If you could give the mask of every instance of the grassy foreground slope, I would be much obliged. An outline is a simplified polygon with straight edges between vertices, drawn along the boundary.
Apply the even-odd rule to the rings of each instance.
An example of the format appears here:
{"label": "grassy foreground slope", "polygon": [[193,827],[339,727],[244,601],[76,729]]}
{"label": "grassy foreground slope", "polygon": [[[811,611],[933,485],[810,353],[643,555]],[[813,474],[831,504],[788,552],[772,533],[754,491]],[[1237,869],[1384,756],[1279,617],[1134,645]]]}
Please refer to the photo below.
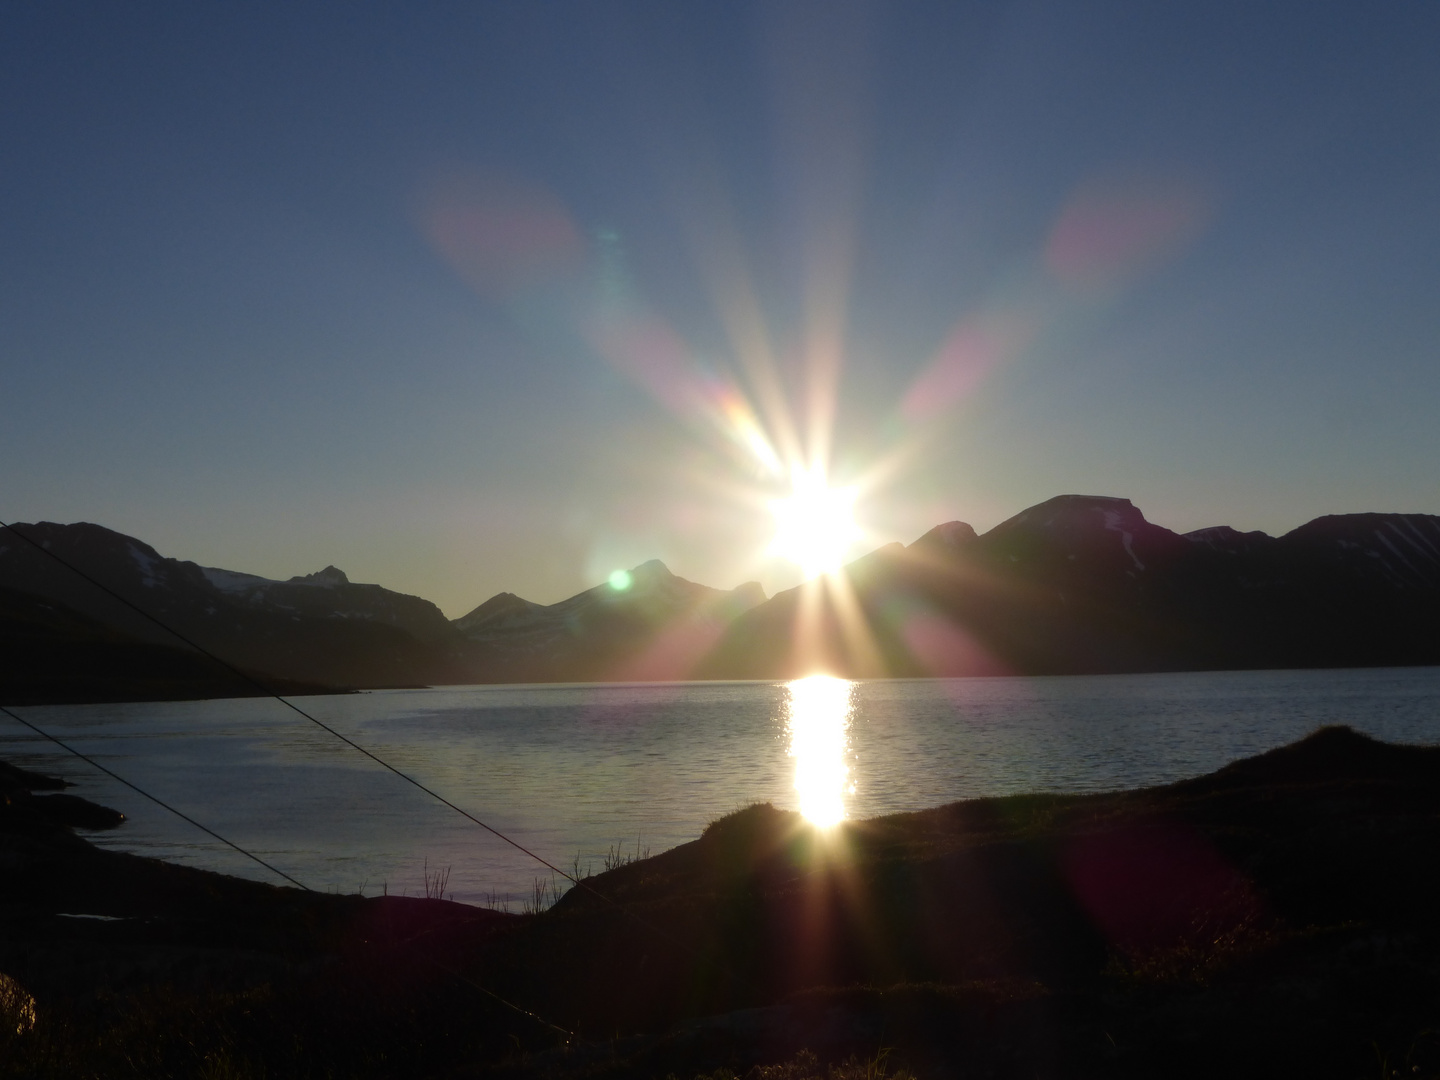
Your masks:
{"label": "grassy foreground slope", "polygon": [[504,915],[434,900],[324,896],[246,882],[98,850],[46,818],[40,796],[13,795],[0,820],[0,1006],[9,1001],[0,1059],[13,1076],[714,1076],[723,1070],[776,1080],[825,1075],[825,1064],[889,1051],[888,1066],[924,1077],[1440,1076],[1440,749],[1393,746],[1338,728],[1181,784],[1107,795],[989,798],[861,822],[818,835],[789,813],[756,806],[715,822],[697,841],[592,878],[541,915]]}

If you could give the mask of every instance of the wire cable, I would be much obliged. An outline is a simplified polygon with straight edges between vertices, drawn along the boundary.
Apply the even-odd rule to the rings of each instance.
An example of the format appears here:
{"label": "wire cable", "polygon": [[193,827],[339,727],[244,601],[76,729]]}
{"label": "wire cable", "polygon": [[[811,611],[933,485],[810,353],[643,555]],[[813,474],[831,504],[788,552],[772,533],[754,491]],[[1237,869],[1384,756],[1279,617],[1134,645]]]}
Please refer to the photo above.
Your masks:
{"label": "wire cable", "polygon": [[[16,536],[34,549],[58,563],[186,645],[266,696],[274,698],[294,712],[392,773],[555,873],[578,886],[582,885],[581,881],[475,816],[293,703],[252,675],[223,659],[55,553],[27,536],[13,525],[0,520],[0,527]],[[603,898],[596,890],[588,889],[592,893]]]}
{"label": "wire cable", "polygon": [[[440,803],[607,905],[628,915],[650,932],[668,940],[688,952],[696,953],[692,946],[650,922],[638,913],[596,889],[577,874],[572,875],[474,815],[287,699],[256,677],[225,660],[22,532],[12,525],[0,520],[0,528],[13,534],[34,549],[78,576],[264,695],[273,698],[300,716]],[[732,981],[738,978],[722,958],[718,970]]]}
{"label": "wire cable", "polygon": [[22,725],[77,757],[149,800],[299,888],[308,892],[312,890],[286,872],[276,867],[126,779],[107,767],[17,714],[7,707],[0,705],[0,711]]}
{"label": "wire cable", "polygon": [[[306,892],[314,892],[300,881],[138,786],[82,752],[15,713],[8,707],[0,705],[0,712],[94,767],[130,789]],[[568,1043],[574,1039],[574,1033],[508,1000],[461,972],[428,956],[427,961],[433,966],[515,1012],[564,1035]]]}

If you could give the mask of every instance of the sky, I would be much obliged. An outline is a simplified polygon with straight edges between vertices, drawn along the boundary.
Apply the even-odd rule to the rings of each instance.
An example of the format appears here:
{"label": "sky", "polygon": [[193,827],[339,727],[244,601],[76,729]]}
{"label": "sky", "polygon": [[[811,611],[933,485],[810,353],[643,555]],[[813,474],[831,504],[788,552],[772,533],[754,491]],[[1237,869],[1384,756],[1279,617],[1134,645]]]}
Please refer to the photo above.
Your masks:
{"label": "sky", "polygon": [[1433,3],[816,2],[356,3],[9,3],[0,17],[0,520],[98,521],[184,560],[282,578],[334,564],[360,580],[427,597],[455,618],[502,589],[549,604],[650,558],[716,588],[759,579],[770,592],[797,583],[799,571],[770,551],[774,505],[801,472],[854,492],[858,553],[959,518],[982,530],[1062,492],[1129,497],[1151,521],[1181,531],[1219,524],[1280,534],[1324,513],[1440,511],[1440,5]]}

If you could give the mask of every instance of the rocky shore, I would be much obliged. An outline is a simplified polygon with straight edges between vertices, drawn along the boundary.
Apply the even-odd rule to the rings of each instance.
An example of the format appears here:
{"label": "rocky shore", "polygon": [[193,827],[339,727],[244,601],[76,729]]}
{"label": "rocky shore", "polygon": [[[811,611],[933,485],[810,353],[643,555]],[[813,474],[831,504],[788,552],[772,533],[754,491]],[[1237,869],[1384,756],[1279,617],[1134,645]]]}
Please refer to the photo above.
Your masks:
{"label": "rocky shore", "polygon": [[69,831],[101,820],[43,776],[0,768],[0,1076],[709,1077],[752,1074],[759,1080],[908,1073],[918,1077],[1440,1076],[1440,749],[1388,745],[1333,727],[1294,744],[1179,784],[1105,795],[986,798],[814,832],[793,814],[758,805],[714,822],[697,841],[588,879],[542,915],[509,915],[436,900],[323,895],[244,881],[100,849]]}

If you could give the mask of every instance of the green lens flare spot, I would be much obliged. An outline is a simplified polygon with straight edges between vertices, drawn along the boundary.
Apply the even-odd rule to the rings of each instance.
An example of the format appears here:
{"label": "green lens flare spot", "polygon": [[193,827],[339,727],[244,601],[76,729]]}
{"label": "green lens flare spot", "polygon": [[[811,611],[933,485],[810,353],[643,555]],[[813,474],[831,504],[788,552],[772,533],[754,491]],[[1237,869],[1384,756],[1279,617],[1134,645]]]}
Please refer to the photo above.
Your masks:
{"label": "green lens flare spot", "polygon": [[627,570],[615,570],[609,575],[608,583],[611,588],[616,591],[625,591],[629,589],[633,583],[632,575]]}

